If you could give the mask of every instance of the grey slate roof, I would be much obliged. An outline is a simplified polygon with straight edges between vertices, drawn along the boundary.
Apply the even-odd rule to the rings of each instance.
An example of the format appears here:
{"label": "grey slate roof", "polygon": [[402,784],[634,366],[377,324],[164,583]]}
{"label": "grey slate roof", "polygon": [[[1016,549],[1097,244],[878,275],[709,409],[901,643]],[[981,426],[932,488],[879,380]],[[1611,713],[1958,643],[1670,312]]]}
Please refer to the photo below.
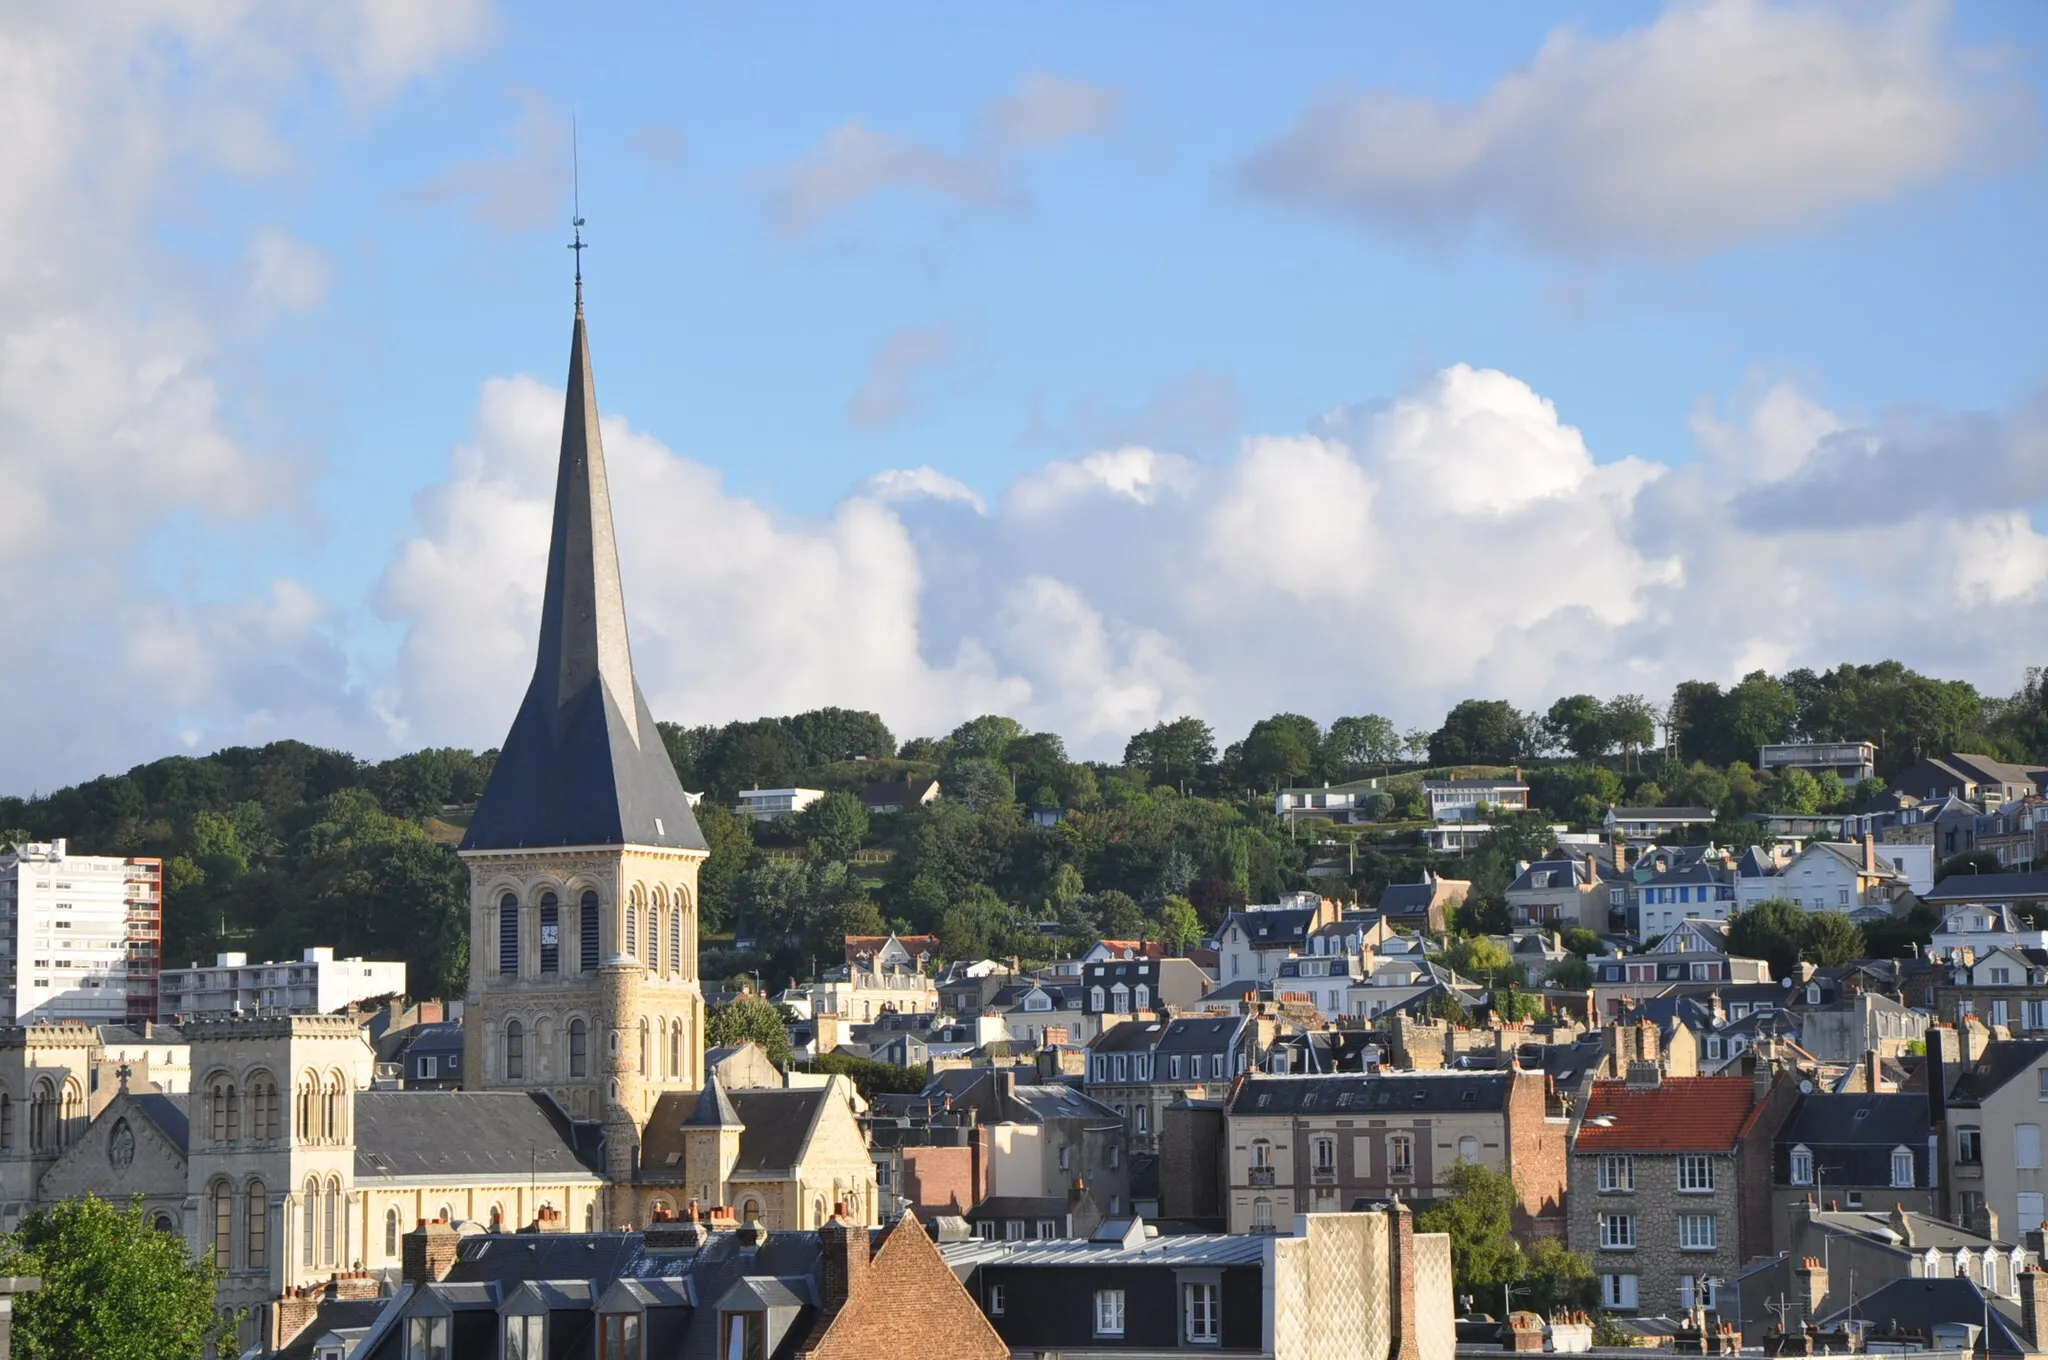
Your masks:
{"label": "grey slate roof", "polygon": [[1960,1075],[1953,1080],[1949,1094],[1950,1104],[1973,1104],[1999,1090],[2009,1082],[2024,1076],[2048,1060],[2048,1040],[1995,1040],[1987,1045],[1977,1062],[1961,1069]]}
{"label": "grey slate roof", "polygon": [[727,1097],[722,1084],[715,1075],[710,1075],[691,1113],[684,1123],[684,1127],[742,1127],[743,1122]]}
{"label": "grey slate roof", "polygon": [[188,1113],[183,1103],[175,1097],[157,1093],[130,1094],[130,1103],[147,1117],[181,1152],[189,1152],[189,1124]]}
{"label": "grey slate roof", "polygon": [[2048,897],[2048,872],[2029,872],[2002,874],[1953,874],[1934,885],[1921,899],[1930,904],[1977,902],[2009,902],[2013,900]]}
{"label": "grey slate roof", "polygon": [[708,848],[633,672],[586,329],[579,295],[573,333],[551,541],[534,675],[462,842],[465,850],[539,846],[632,844],[700,850]]}
{"label": "grey slate roof", "polygon": [[1995,1296],[1988,1300],[1974,1280],[1953,1277],[1909,1278],[1896,1279],[1855,1300],[1851,1306],[1817,1320],[1822,1329],[1836,1326],[1852,1317],[1875,1322],[1882,1329],[1895,1323],[1900,1330],[1929,1334],[1935,1325],[1966,1324],[1981,1327],[1989,1320],[1989,1334],[1975,1343],[1991,1356],[2018,1356],[2032,1354],[2035,1348],[2021,1340],[2011,1306]]}
{"label": "grey slate roof", "polygon": [[828,1100],[837,1097],[831,1088],[817,1088],[748,1090],[729,1093],[729,1103],[744,1127],[734,1174],[786,1170],[795,1166]]}
{"label": "grey slate roof", "polygon": [[572,1122],[551,1099],[538,1093],[445,1091],[358,1091],[354,1096],[357,1178],[425,1176],[448,1177],[487,1176],[518,1178],[534,1175],[602,1174],[599,1126]]}
{"label": "grey slate roof", "polygon": [[1273,1115],[1342,1110],[1405,1113],[1448,1113],[1504,1109],[1513,1082],[1511,1073],[1452,1071],[1427,1073],[1407,1072],[1372,1075],[1250,1075],[1239,1087],[1229,1105],[1231,1115]]}

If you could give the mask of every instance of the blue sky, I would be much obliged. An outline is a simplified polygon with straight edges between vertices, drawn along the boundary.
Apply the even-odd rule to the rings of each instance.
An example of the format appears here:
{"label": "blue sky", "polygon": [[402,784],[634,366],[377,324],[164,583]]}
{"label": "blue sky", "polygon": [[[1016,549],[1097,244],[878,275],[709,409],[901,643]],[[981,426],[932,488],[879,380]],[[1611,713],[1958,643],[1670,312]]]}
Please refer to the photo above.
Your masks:
{"label": "blue sky", "polygon": [[1,213],[0,437],[25,527],[0,565],[0,609],[31,630],[56,599],[75,619],[6,684],[26,739],[0,762],[23,791],[178,750],[297,734],[375,755],[425,742],[494,743],[525,680],[555,388],[566,365],[570,114],[579,122],[590,317],[615,473],[642,680],[661,716],[708,722],[833,702],[879,707],[907,736],[1000,705],[1104,755],[1139,725],[1194,710],[1230,735],[1262,712],[1382,712],[1423,724],[1468,692],[1538,704],[1570,689],[1667,695],[1674,679],[1887,656],[2009,690],[2048,607],[2048,446],[2042,413],[2043,13],[2035,6],[1643,5],[1444,7],[769,7],[305,4],[196,0],[95,22],[50,6],[0,20],[0,59],[30,78],[1,114],[22,199]]}

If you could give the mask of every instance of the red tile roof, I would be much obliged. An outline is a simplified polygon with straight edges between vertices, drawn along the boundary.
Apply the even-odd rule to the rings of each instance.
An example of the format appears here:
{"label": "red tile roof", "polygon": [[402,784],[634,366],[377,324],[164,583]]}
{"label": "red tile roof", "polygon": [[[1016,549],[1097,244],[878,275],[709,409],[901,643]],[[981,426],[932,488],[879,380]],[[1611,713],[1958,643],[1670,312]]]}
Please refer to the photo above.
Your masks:
{"label": "red tile roof", "polygon": [[1613,1122],[1609,1128],[1583,1121],[1574,1148],[1580,1152],[1731,1152],[1761,1108],[1753,1081],[1747,1077],[1665,1077],[1656,1088],[1630,1088],[1624,1080],[1594,1082],[1586,1104],[1585,1120],[1611,1114]]}
{"label": "red tile roof", "polygon": [[1159,941],[1121,940],[1104,938],[1099,941],[1101,946],[1111,951],[1115,958],[1159,959],[1164,957],[1164,944]]}

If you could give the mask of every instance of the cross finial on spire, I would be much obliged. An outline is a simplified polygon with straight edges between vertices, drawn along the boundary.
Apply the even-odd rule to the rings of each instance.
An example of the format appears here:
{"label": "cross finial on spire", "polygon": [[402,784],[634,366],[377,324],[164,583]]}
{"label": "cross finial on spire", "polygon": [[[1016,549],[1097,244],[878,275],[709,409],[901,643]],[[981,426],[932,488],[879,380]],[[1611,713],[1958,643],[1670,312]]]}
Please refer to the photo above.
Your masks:
{"label": "cross finial on spire", "polygon": [[568,247],[575,252],[575,282],[577,315],[581,316],[583,305],[580,261],[581,251],[587,247],[581,238],[581,227],[586,223],[580,214],[580,159],[575,118],[572,113],[572,222],[573,238]]}

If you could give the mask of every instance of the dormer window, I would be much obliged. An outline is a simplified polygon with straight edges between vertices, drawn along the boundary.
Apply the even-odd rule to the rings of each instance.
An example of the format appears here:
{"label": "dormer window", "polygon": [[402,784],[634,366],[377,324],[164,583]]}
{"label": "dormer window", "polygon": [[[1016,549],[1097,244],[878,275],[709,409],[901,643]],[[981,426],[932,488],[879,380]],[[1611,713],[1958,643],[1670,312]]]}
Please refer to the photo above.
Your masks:
{"label": "dormer window", "polygon": [[450,1318],[446,1316],[417,1316],[408,1320],[406,1360],[450,1360]]}
{"label": "dormer window", "polygon": [[[720,1347],[719,1360],[764,1360],[765,1346],[765,1315],[759,1312],[730,1312],[722,1315],[720,1321]],[[639,1360],[637,1349],[633,1360]],[[600,1360],[611,1360],[608,1355]]]}
{"label": "dormer window", "polygon": [[506,1320],[504,1360],[545,1360],[546,1352],[544,1342],[545,1315],[513,1315]]}
{"label": "dormer window", "polygon": [[1793,1149],[1790,1158],[1790,1183],[1797,1186],[1811,1185],[1813,1181],[1814,1167],[1813,1157],[1810,1149],[1802,1145]]}
{"label": "dormer window", "polygon": [[[641,1318],[638,1312],[604,1314],[600,1316],[599,1347],[598,1360],[642,1360]],[[745,1353],[747,1360],[757,1360],[760,1354],[757,1343],[756,1348]]]}

